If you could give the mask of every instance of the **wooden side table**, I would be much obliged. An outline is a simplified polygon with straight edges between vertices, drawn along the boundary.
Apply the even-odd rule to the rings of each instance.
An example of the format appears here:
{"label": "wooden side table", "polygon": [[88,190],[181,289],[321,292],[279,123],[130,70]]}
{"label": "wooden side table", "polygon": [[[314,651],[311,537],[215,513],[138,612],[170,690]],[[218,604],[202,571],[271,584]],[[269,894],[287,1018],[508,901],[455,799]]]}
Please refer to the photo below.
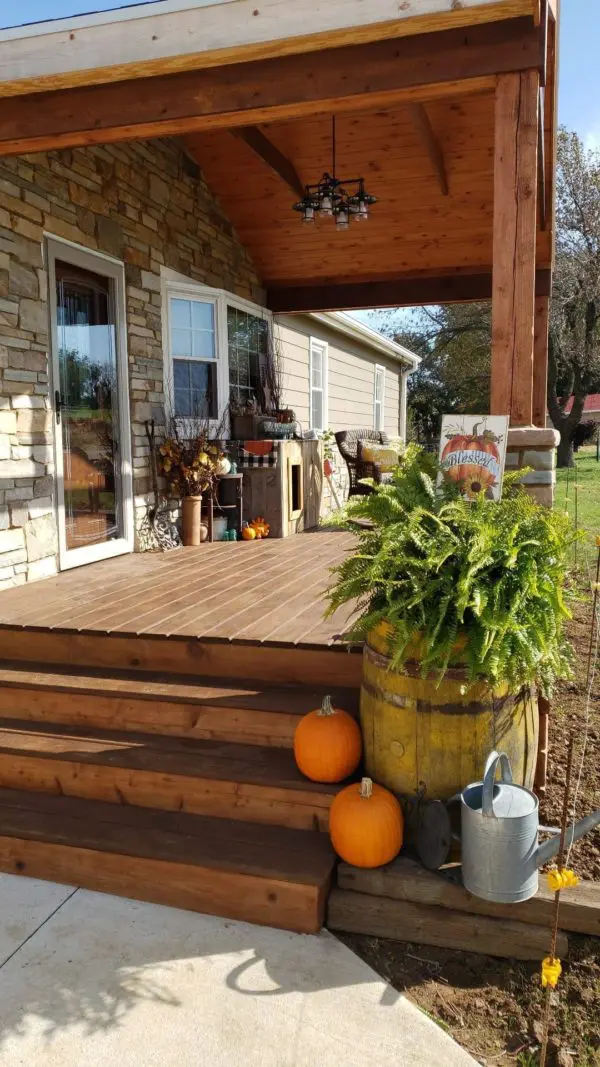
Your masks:
{"label": "wooden side table", "polygon": [[[243,519],[243,472],[218,476],[215,493],[210,495],[208,502],[208,526],[210,543],[214,543],[214,520],[215,494],[217,499],[216,501],[217,511],[225,513],[232,511],[237,511],[237,517],[238,539],[241,535]],[[233,483],[235,490],[235,501],[231,503],[223,503],[219,500],[221,483]]]}

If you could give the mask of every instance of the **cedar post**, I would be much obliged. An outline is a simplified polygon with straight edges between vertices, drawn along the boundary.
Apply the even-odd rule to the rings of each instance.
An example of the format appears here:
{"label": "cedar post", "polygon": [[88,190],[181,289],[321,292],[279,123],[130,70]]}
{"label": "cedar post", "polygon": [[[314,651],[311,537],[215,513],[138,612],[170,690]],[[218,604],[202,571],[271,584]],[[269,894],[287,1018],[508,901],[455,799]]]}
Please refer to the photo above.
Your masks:
{"label": "cedar post", "polygon": [[533,426],[546,427],[547,395],[548,360],[549,317],[550,297],[538,297],[535,302],[534,335],[533,390]]}
{"label": "cedar post", "polygon": [[496,91],[495,117],[492,320],[491,414],[509,415],[512,426],[530,426],[533,419],[533,368],[538,168],[539,74],[534,70],[524,72],[498,75]]}

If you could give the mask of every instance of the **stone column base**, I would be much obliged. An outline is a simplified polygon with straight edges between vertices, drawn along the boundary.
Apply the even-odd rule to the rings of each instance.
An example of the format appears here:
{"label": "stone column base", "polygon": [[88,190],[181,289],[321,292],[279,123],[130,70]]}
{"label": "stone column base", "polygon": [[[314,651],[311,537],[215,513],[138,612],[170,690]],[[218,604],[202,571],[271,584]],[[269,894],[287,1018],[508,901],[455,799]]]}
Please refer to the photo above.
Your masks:
{"label": "stone column base", "polygon": [[506,464],[506,471],[527,467],[532,468],[531,472],[524,477],[522,483],[533,498],[539,503],[549,507],[553,506],[556,477],[556,449],[560,440],[559,432],[552,428],[517,427],[509,429],[507,445]]}

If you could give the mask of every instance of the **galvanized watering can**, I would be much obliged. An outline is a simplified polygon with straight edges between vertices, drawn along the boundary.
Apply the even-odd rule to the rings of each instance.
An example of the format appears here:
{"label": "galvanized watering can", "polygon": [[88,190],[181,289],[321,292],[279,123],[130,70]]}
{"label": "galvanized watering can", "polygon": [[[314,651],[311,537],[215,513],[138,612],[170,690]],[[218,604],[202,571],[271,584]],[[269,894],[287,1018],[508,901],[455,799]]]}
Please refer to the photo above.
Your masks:
{"label": "galvanized watering can", "polygon": [[[506,754],[493,751],[486,762],[483,781],[470,784],[452,800],[461,800],[462,871],[464,887],[475,895],[489,901],[501,903],[516,903],[534,896],[538,888],[538,868],[556,856],[560,847],[558,836],[538,845],[538,798],[528,789],[513,783],[510,763]],[[566,846],[600,824],[600,811],[596,811],[569,828],[566,835]],[[495,781],[499,765],[501,769],[500,781]]]}

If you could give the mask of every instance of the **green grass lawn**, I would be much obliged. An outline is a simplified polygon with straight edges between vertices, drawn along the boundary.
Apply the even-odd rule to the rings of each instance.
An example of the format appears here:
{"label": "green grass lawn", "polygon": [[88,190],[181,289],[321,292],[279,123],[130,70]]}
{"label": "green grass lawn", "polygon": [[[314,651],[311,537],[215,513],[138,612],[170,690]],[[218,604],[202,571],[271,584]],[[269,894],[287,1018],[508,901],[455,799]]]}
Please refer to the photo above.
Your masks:
{"label": "green grass lawn", "polygon": [[558,469],[557,474],[557,486],[555,498],[555,507],[568,510],[570,516],[575,523],[577,509],[577,523],[579,527],[586,530],[591,539],[600,536],[600,463],[596,459],[596,445],[581,449],[576,455],[576,469]]}

